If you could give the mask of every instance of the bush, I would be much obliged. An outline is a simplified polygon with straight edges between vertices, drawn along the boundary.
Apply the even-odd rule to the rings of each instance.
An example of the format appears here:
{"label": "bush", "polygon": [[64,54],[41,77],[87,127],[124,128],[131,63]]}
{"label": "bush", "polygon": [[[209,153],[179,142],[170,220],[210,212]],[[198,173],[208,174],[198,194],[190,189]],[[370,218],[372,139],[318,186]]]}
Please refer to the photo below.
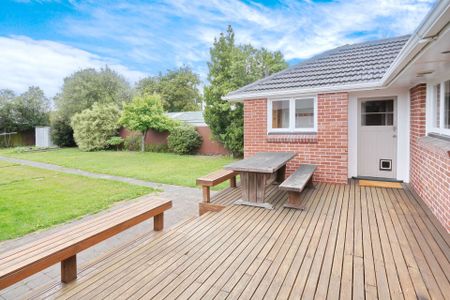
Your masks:
{"label": "bush", "polygon": [[111,147],[115,147],[117,151],[118,149],[119,151],[119,147],[123,144],[124,140],[122,137],[118,136],[113,136],[115,137],[111,137],[108,141],[108,143]]}
{"label": "bush", "polygon": [[117,106],[113,104],[102,104],[95,103],[91,109],[87,109],[73,116],[71,124],[74,131],[74,138],[80,150],[85,151],[101,150],[107,148],[109,145],[108,141],[112,136],[116,135],[119,127],[118,120],[120,116],[120,112]]}
{"label": "bush", "polygon": [[186,125],[181,125],[173,129],[168,137],[168,146],[169,150],[175,153],[180,154],[192,154],[196,152],[202,143],[202,139],[199,133],[195,129],[194,127]]}
{"label": "bush", "polygon": [[139,134],[134,134],[127,136],[124,140],[124,148],[129,151],[139,151],[141,148],[141,135]]}
{"label": "bush", "polygon": [[76,146],[75,141],[73,135],[73,130],[70,125],[70,121],[60,116],[55,116],[51,118],[51,137],[54,144],[61,147],[72,147]]}
{"label": "bush", "polygon": [[145,147],[145,151],[148,152],[165,153],[169,152],[169,150],[167,144],[146,144]]}

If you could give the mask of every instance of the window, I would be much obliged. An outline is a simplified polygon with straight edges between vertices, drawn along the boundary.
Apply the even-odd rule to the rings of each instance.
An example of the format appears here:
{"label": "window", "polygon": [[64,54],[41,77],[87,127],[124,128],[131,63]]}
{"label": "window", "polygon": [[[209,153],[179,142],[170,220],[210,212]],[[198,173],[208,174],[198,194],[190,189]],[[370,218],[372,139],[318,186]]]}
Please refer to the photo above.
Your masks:
{"label": "window", "polygon": [[289,128],[289,100],[284,100],[282,101],[273,101],[272,106],[272,128],[276,129]]}
{"label": "window", "polygon": [[270,100],[268,103],[268,124],[269,132],[283,132],[287,133],[292,132],[315,132],[316,128],[317,106],[315,98],[310,97],[306,98],[297,98],[282,100]]}
{"label": "window", "polygon": [[428,96],[431,101],[429,104],[431,108],[428,111],[428,116],[427,121],[428,127],[428,131],[440,134],[450,135],[450,80],[448,80],[431,86],[429,86],[429,92]]}
{"label": "window", "polygon": [[361,102],[361,126],[393,126],[394,120],[394,100],[372,100]]}

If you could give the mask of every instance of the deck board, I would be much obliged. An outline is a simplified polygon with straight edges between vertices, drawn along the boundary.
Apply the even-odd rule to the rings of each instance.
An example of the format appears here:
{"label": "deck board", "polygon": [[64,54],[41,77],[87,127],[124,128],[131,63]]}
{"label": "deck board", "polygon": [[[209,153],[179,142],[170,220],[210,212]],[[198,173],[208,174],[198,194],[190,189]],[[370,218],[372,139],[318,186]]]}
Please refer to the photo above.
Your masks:
{"label": "deck board", "polygon": [[269,186],[267,191],[268,199],[274,206],[273,210],[232,204],[241,197],[239,188],[229,188],[212,196],[212,203],[225,205],[221,212],[209,212],[132,246],[113,255],[104,257],[81,272],[75,282],[42,290],[38,298],[83,299],[121,298],[142,299],[300,299],[401,299],[441,299],[450,294],[450,238],[418,197],[406,186],[402,189],[390,189],[358,186],[353,180],[349,185],[317,184],[315,189],[306,189],[302,195],[307,208],[303,211],[282,208],[288,196],[275,185]]}

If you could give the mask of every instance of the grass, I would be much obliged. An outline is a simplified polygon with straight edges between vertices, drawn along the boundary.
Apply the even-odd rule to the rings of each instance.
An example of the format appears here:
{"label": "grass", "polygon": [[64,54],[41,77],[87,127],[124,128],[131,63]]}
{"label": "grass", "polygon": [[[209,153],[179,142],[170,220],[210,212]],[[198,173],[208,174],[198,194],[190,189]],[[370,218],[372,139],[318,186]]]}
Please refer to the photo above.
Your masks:
{"label": "grass", "polygon": [[80,151],[74,148],[68,148],[59,150],[44,152],[38,152],[16,153],[12,150],[1,150],[0,155],[54,164],[66,167],[80,169],[93,172],[135,178],[154,182],[191,187],[195,187],[196,178],[222,168],[225,165],[233,162],[233,158],[221,156],[205,156],[179,155],[166,153],[115,151],[85,152]]}
{"label": "grass", "polygon": [[83,177],[8,163],[0,161],[0,240],[4,240],[19,237],[31,232],[78,218],[84,215],[97,212],[109,207],[112,203],[123,200],[128,200],[155,191],[150,188],[135,186],[123,183]]}

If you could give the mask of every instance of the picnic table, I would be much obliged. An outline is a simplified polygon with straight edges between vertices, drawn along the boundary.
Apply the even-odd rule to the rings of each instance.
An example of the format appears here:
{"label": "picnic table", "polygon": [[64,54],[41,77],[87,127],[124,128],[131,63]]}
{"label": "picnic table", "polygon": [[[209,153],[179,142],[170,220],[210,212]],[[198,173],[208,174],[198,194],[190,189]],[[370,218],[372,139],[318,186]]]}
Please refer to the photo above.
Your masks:
{"label": "picnic table", "polygon": [[272,205],[264,202],[266,187],[270,184],[275,181],[279,183],[283,181],[285,176],[287,162],[295,156],[295,152],[262,152],[256,154],[253,156],[228,165],[224,167],[225,169],[232,170],[240,173],[240,178],[242,194],[242,198],[236,203],[268,208],[272,208]]}

